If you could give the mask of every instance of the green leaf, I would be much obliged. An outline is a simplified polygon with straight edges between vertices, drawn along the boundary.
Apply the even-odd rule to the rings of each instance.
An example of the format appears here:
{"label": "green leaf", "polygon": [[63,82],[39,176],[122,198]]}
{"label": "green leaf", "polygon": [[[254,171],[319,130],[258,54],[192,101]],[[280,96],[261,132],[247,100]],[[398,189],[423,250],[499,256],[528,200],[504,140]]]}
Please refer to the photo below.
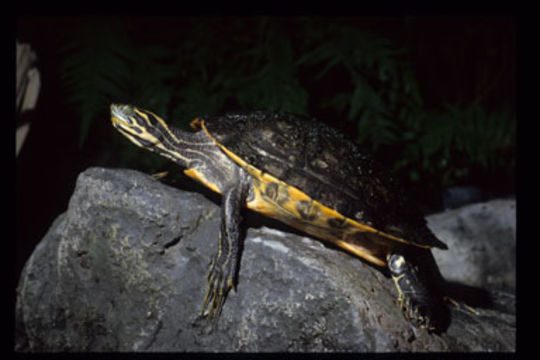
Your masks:
{"label": "green leaf", "polygon": [[80,126],[79,141],[79,146],[83,145],[92,123],[103,110],[108,108],[110,102],[121,97],[125,92],[124,86],[130,74],[127,60],[131,50],[125,34],[121,30],[121,24],[105,19],[83,19],[76,30],[66,38],[67,43],[62,46],[62,51],[69,51],[61,65],[61,80],[66,90],[66,102],[75,104],[79,111]]}

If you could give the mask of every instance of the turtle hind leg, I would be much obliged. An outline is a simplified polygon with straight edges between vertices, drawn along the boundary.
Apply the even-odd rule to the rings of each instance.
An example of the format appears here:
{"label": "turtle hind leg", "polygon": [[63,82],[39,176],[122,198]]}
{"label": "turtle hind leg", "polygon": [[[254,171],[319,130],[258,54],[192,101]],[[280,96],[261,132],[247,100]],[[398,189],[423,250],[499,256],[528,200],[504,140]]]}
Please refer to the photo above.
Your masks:
{"label": "turtle hind leg", "polygon": [[417,251],[406,254],[396,253],[389,254],[387,258],[388,267],[399,295],[398,300],[402,311],[406,318],[416,327],[425,329],[429,332],[434,332],[439,333],[445,330],[449,324],[449,311],[443,300],[442,283],[442,278],[430,251],[421,249]]}
{"label": "turtle hind leg", "polygon": [[241,175],[241,180],[233,186],[225,190],[222,195],[221,218],[221,224],[220,231],[218,235],[218,251],[212,259],[209,270],[207,274],[207,289],[201,312],[201,314],[210,318],[217,319],[220,314],[227,295],[231,288],[236,288],[237,275],[239,267],[239,255],[241,246],[242,236],[240,224],[242,219],[241,213],[242,207],[247,197],[248,183],[246,178]]}

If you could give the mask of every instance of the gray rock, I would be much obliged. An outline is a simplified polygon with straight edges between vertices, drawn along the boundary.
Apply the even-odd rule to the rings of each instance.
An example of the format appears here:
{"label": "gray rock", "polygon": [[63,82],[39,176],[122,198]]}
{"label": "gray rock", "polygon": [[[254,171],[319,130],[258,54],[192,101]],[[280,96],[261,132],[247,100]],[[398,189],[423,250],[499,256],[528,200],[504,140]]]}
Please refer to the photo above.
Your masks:
{"label": "gray rock", "polygon": [[444,251],[438,249],[434,249],[434,255],[445,278],[449,280],[472,286],[501,291],[515,292],[516,268],[516,219],[515,200],[505,199],[470,205],[433,215],[427,217],[428,225],[437,236],[448,245],[449,249]]}
{"label": "gray rock", "polygon": [[219,321],[214,327],[199,315],[206,288],[206,274],[211,256],[216,250],[220,208],[200,194],[180,191],[162,184],[143,174],[134,171],[91,168],[81,174],[66,212],[57,218],[26,264],[17,291],[16,318],[16,350],[33,352],[56,351],[281,351],[316,351],[382,352],[389,351],[515,351],[514,295],[499,292],[494,301],[499,305],[475,315],[464,308],[452,308],[452,323],[443,335],[431,335],[411,327],[398,309],[394,285],[380,271],[339,250],[328,248],[319,241],[266,227],[248,228],[242,257],[237,291],[230,292]]}

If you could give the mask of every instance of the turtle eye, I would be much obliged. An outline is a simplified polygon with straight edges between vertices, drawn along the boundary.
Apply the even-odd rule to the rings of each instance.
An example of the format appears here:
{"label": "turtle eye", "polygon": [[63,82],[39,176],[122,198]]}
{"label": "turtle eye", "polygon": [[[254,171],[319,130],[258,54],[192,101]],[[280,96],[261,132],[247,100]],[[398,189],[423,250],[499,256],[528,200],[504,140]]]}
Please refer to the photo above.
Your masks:
{"label": "turtle eye", "polygon": [[132,106],[127,105],[115,104],[111,104],[110,108],[111,114],[114,119],[115,117],[117,121],[123,122],[126,124],[131,125],[133,122],[132,117],[134,116],[135,112]]}

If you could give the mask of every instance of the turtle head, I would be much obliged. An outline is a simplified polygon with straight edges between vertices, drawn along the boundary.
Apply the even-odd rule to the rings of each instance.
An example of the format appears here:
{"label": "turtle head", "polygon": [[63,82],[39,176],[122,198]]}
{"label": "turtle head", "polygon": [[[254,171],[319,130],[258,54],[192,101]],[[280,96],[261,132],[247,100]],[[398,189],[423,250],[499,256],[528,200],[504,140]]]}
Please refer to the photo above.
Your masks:
{"label": "turtle head", "polygon": [[154,151],[162,141],[162,134],[167,128],[165,122],[154,114],[146,110],[140,109],[130,105],[111,104],[111,121],[113,126],[121,133],[138,146]]}
{"label": "turtle head", "polygon": [[160,154],[175,161],[179,160],[177,154],[173,153],[180,142],[179,138],[181,135],[178,130],[170,128],[163,119],[151,112],[131,105],[113,104],[110,107],[112,125],[132,142],[138,146]]}

